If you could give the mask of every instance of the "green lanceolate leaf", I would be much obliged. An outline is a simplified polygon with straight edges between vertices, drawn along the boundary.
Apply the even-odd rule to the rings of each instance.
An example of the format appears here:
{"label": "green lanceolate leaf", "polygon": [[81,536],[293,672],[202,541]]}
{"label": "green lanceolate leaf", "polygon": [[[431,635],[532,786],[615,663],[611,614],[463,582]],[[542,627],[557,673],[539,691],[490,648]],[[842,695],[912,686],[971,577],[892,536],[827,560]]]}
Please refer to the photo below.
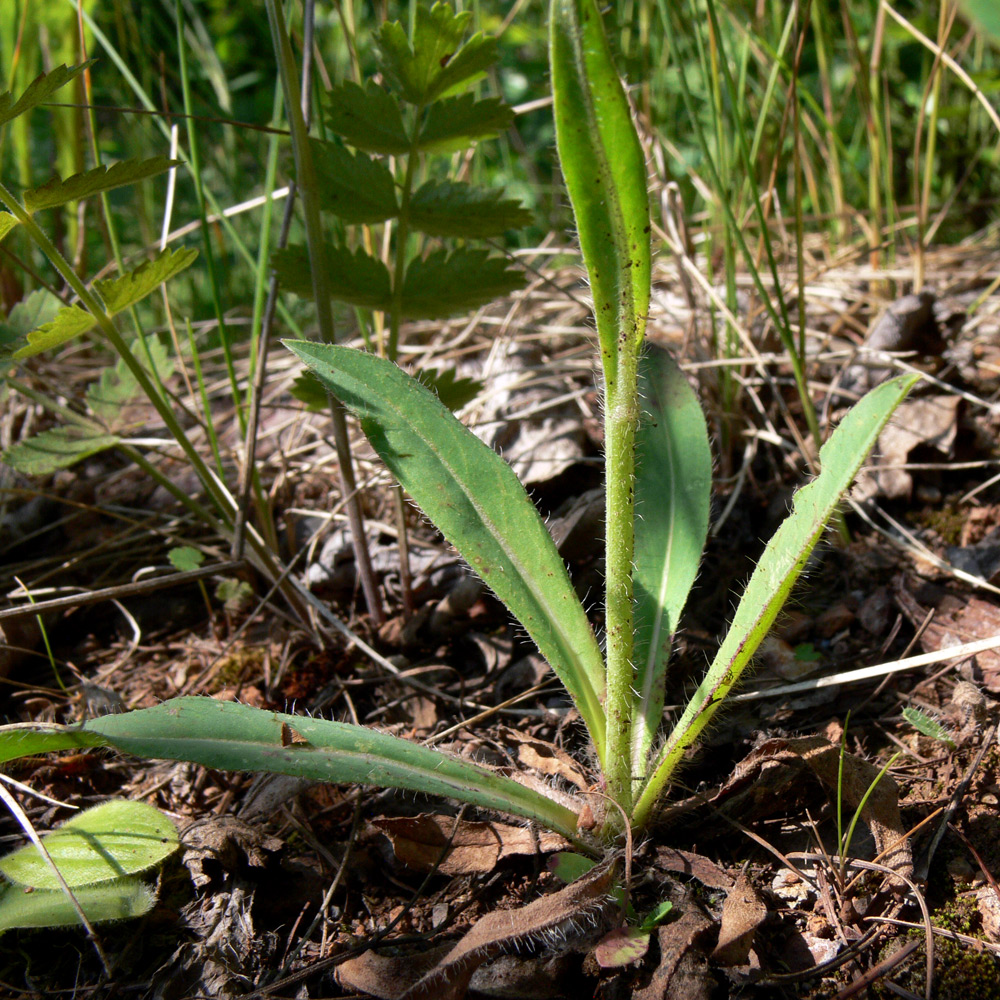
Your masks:
{"label": "green lanceolate leaf", "polygon": [[521,228],[531,222],[531,214],[516,201],[502,198],[502,191],[478,188],[467,184],[449,181],[428,181],[413,194],[410,204],[410,223],[412,227],[430,236],[471,239],[501,236],[508,230]]}
{"label": "green lanceolate leaf", "polygon": [[642,792],[632,821],[640,827],[647,821],[658,794],[670,778],[686,750],[696,740],[741,675],[784,604],[827,523],[897,405],[919,379],[915,375],[891,380],[870,392],[852,408],[820,450],[820,476],[796,492],[791,512],[770,540],[744,592],[727,635],[701,685],[694,694],[657,759],[654,772]]}
{"label": "green lanceolate leaf", "polygon": [[[328,284],[332,298],[360,307],[388,311],[391,306],[391,282],[388,269],[382,262],[368,255],[360,248],[354,252],[345,247],[327,244],[325,248],[326,259],[329,270]],[[283,287],[302,297],[311,298],[313,294],[309,257],[307,249],[299,244],[275,251],[272,257],[272,265]]]}
{"label": "green lanceolate leaf", "polygon": [[[120,421],[122,408],[139,394],[139,386],[134,374],[122,358],[112,367],[105,368],[99,379],[88,388],[86,398],[90,411],[107,425],[113,427]],[[147,371],[155,370],[161,382],[170,377],[174,369],[174,363],[163,344],[155,337],[147,337],[144,345],[137,339],[130,344],[130,349]]]}
{"label": "green lanceolate leaf", "polygon": [[0,93],[0,126],[18,117],[39,104],[48,100],[50,96],[94,63],[93,59],[75,67],[59,66],[48,73],[38,76],[26,89],[18,100],[14,101],[12,92]]}
{"label": "green lanceolate leaf", "polygon": [[327,98],[326,122],[329,128],[357,149],[377,154],[400,155],[410,151],[410,143],[396,98],[370,80],[364,88],[350,81],[334,86]]}
{"label": "green lanceolate leaf", "polygon": [[401,23],[386,22],[375,37],[381,54],[380,67],[384,75],[399,88],[404,98],[411,103],[422,107],[434,101],[460,85],[469,83],[484,74],[497,58],[496,40],[478,33],[463,44],[462,40],[472,16],[471,12],[454,13],[448,4],[438,2],[429,10],[422,5],[417,5],[414,36],[412,48]]}
{"label": "green lanceolate leaf", "polygon": [[55,318],[27,334],[27,344],[16,351],[13,356],[17,361],[29,357],[60,345],[83,334],[95,327],[97,322],[96,318],[81,307],[74,305],[60,309]]}
{"label": "green lanceolate leaf", "polygon": [[64,426],[51,429],[13,445],[3,455],[4,462],[25,475],[47,475],[60,469],[68,468],[85,458],[116,446],[120,440],[119,435],[106,433],[102,429],[73,426]]}
{"label": "green lanceolate leaf", "polygon": [[603,689],[603,663],[595,637],[549,533],[522,486],[509,466],[447,411],[433,393],[386,360],[346,348],[302,342],[286,343],[358,418],[373,447],[413,499],[524,626],[575,701],[602,757],[604,719],[600,699]]}
{"label": "green lanceolate leaf", "polygon": [[116,278],[96,281],[94,285],[104,302],[107,313],[112,316],[139,302],[166,281],[191,265],[199,254],[193,247],[175,250],[166,249],[152,259],[141,264],[133,270]]}
{"label": "green lanceolate leaf", "polygon": [[57,176],[41,187],[25,191],[23,196],[26,210],[33,213],[46,208],[55,207],[122,186],[128,185],[162,173],[180,162],[163,156],[159,156],[147,159],[133,159],[119,162],[109,166],[101,166],[72,176],[64,180]]}
{"label": "green lanceolate leaf", "polygon": [[[104,882],[145,871],[159,864],[179,847],[178,832],[171,819],[148,803],[128,800],[113,800],[75,815],[42,838],[43,845],[70,888]],[[59,882],[45,858],[33,843],[0,858],[0,872],[10,881],[20,885],[43,889],[60,889]]]}
{"label": "green lanceolate leaf", "polygon": [[[27,893],[19,886],[2,886],[0,890],[0,932],[18,928],[78,927],[80,920],[72,903],[61,890],[37,890]],[[74,896],[89,921],[94,923],[135,918],[149,912],[156,903],[156,895],[152,888],[136,878],[125,878],[92,886],[83,886],[74,890]]]}
{"label": "green lanceolate leaf", "polygon": [[397,216],[399,210],[392,173],[385,165],[362,152],[353,155],[338,143],[312,140],[313,160],[319,187],[321,207],[351,224],[375,224]]}
{"label": "green lanceolate leaf", "polygon": [[462,247],[449,253],[443,250],[432,253],[425,258],[414,258],[407,267],[403,288],[402,315],[415,319],[436,319],[471,310],[524,287],[524,273],[508,266],[506,258],[491,256],[488,251]]}
{"label": "green lanceolate leaf", "polygon": [[642,343],[649,303],[651,267],[650,230],[645,160],[602,26],[600,13],[596,0],[552,0],[550,11],[551,64],[557,143],[561,167],[573,204],[582,252],[589,273],[608,395],[614,395],[620,336],[627,338],[627,346],[636,351]]}
{"label": "green lanceolate leaf", "polygon": [[510,127],[513,121],[513,111],[506,103],[497,98],[476,99],[473,94],[461,94],[434,103],[429,108],[417,140],[417,148],[422,152],[444,153],[465,149],[473,142],[489,138],[494,138]]}
{"label": "green lanceolate leaf", "polygon": [[533,819],[580,844],[576,829],[577,815],[573,810],[512,779],[456,757],[378,731],[337,722],[277,713],[204,697],[182,697],[146,709],[88,720],[79,726],[19,725],[0,727],[0,760],[74,747],[101,745],[146,758],[188,761],[223,770],[280,773],[321,781],[358,783],[383,787],[395,787],[450,797],[485,808]]}
{"label": "green lanceolate leaf", "polygon": [[699,400],[668,351],[651,346],[640,364],[640,396],[646,411],[636,437],[636,466],[635,567],[633,573],[636,635],[634,653],[637,672],[637,696],[633,728],[633,772],[644,774],[647,756],[661,720],[667,664],[673,636],[697,572],[708,531],[712,462],[707,425]]}

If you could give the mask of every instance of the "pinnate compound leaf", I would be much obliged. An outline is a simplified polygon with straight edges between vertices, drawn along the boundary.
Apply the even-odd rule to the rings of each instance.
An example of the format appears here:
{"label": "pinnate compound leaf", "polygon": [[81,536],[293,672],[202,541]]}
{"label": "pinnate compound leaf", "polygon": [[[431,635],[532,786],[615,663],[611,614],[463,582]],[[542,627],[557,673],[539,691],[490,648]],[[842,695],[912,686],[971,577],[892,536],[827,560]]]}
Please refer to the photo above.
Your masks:
{"label": "pinnate compound leaf", "polygon": [[604,683],[604,667],[599,647],[552,538],[520,482],[507,463],[459,422],[429,390],[388,361],[369,354],[340,347],[299,341],[285,343],[322,381],[357,417],[375,450],[418,505],[527,630],[576,703],[600,753],[604,739],[604,719],[600,698]]}
{"label": "pinnate compound leaf", "polygon": [[468,311],[524,287],[525,281],[523,272],[509,267],[505,258],[490,255],[488,251],[462,247],[449,253],[443,250],[432,253],[425,258],[416,258],[408,265],[404,281],[402,314],[412,319],[430,319],[445,318],[460,312]]}
{"label": "pinnate compound leaf", "polygon": [[48,100],[51,95],[94,63],[94,59],[74,67],[60,66],[45,74],[38,76],[26,89],[18,100],[14,101],[13,95],[10,91],[0,94],[0,126],[18,117],[39,104]]}
{"label": "pinnate compound leaf", "polygon": [[[103,882],[143,872],[159,864],[179,847],[178,831],[170,818],[146,802],[128,800],[113,800],[77,814],[43,837],[42,842],[70,888]],[[43,889],[60,889],[59,882],[45,859],[33,843],[0,858],[0,872],[10,881],[20,885]]]}
{"label": "pinnate compound leaf", "polygon": [[698,397],[667,350],[651,346],[640,362],[640,396],[645,411],[636,438],[636,474],[635,565],[633,573],[635,613],[636,706],[633,731],[633,764],[639,774],[645,772],[646,758],[659,727],[663,710],[666,672],[673,637],[698,569],[708,530],[711,489],[712,458],[706,421]]}
{"label": "pinnate compound leaf", "polygon": [[381,54],[380,67],[384,75],[398,87],[406,100],[419,106],[428,105],[454,88],[482,76],[497,59],[497,42],[478,33],[462,45],[472,14],[468,11],[455,14],[447,3],[437,3],[429,10],[422,5],[417,6],[414,37],[412,48],[401,23],[386,22],[375,37]]}
{"label": "pinnate compound leaf", "polygon": [[110,316],[119,313],[140,301],[166,281],[188,267],[198,257],[198,251],[192,248],[173,250],[167,248],[153,259],[142,263],[132,271],[115,278],[95,281],[94,285],[101,297]]}
{"label": "pinnate compound leaf", "polygon": [[[71,902],[62,890],[37,890],[27,893],[19,886],[0,886],[0,932],[17,928],[39,928],[79,926],[79,918]],[[141,916],[152,909],[156,901],[155,891],[137,878],[124,878],[89,886],[79,886],[72,892],[90,923],[128,919]]]}
{"label": "pinnate compound leaf", "polygon": [[134,183],[159,174],[180,162],[161,155],[146,159],[133,159],[117,162],[109,167],[104,165],[71,176],[64,180],[57,176],[41,187],[24,191],[25,208],[32,213],[47,208],[55,207],[122,186]]}
{"label": "pinnate compound leaf", "polygon": [[497,98],[476,99],[471,93],[446,98],[431,105],[419,133],[417,144],[420,151],[442,153],[464,149],[473,142],[497,136],[509,128],[513,121],[513,110],[504,102]]}
{"label": "pinnate compound leaf", "polygon": [[61,308],[53,321],[46,323],[27,334],[27,344],[16,351],[13,356],[17,360],[24,359],[60,345],[81,335],[96,326],[97,320],[92,314],[76,305]]}
{"label": "pinnate compound leaf", "polygon": [[[104,368],[99,379],[88,388],[86,398],[91,412],[107,424],[114,425],[120,417],[122,408],[139,394],[139,387],[134,374],[121,357],[113,367]],[[174,369],[174,363],[163,344],[155,337],[146,337],[145,346],[138,339],[132,342],[130,349],[147,371],[155,370],[161,380],[169,378]]]}
{"label": "pinnate compound leaf", "polygon": [[351,224],[375,224],[395,217],[399,211],[392,174],[385,165],[362,152],[353,155],[339,143],[311,139],[313,159],[319,186],[321,207]]}
{"label": "pinnate compound leaf", "polygon": [[0,242],[19,224],[15,216],[3,210],[0,214]]}
{"label": "pinnate compound leaf", "polygon": [[472,239],[500,236],[508,230],[521,228],[531,222],[531,214],[515,200],[502,198],[502,191],[485,189],[446,180],[426,182],[413,194],[410,204],[410,220],[413,227],[430,236]]}
{"label": "pinnate compound leaf", "polygon": [[704,679],[689,702],[660,753],[635,807],[633,822],[640,827],[647,819],[658,795],[682,759],[686,749],[694,743],[741,676],[780,611],[822,534],[826,525],[896,407],[917,381],[919,376],[907,376],[888,381],[865,395],[847,414],[820,450],[821,474],[794,494],[792,510],[772,537],[746,587],[725,638]]}
{"label": "pinnate compound leaf", "polygon": [[[367,254],[360,248],[354,252],[345,247],[327,244],[325,248],[327,265],[330,272],[328,284],[332,298],[360,307],[388,311],[391,306],[391,279],[385,264]],[[303,245],[291,245],[272,254],[272,265],[282,286],[286,289],[304,298],[313,298],[313,289],[308,251]]]}
{"label": "pinnate compound leaf", "polygon": [[370,80],[364,88],[353,82],[347,81],[334,87],[327,99],[326,121],[329,128],[355,148],[372,153],[388,155],[400,155],[409,152],[410,143],[396,98]]}
{"label": "pinnate compound leaf", "polygon": [[99,453],[117,445],[121,439],[116,435],[74,426],[63,426],[44,431],[40,434],[11,446],[3,455],[3,461],[25,475],[47,475],[60,469],[68,468],[87,457]]}

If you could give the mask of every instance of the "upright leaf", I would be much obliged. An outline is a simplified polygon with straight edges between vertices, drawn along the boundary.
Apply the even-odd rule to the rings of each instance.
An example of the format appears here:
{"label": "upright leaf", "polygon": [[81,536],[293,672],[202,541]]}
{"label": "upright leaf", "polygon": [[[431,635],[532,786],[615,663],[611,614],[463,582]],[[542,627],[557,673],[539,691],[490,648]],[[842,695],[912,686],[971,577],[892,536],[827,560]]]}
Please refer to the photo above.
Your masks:
{"label": "upright leaf", "polygon": [[332,88],[327,98],[326,122],[329,128],[357,149],[377,154],[400,155],[410,151],[410,139],[406,132],[398,103],[395,97],[370,80],[364,88],[354,82],[346,81]]}
{"label": "upright leaf", "polygon": [[708,531],[712,462],[707,426],[699,399],[667,350],[650,346],[640,366],[640,395],[646,411],[637,436],[634,594],[636,635],[634,653],[637,672],[637,697],[633,731],[633,772],[645,774],[646,758],[661,721],[667,665],[672,639],[697,572]]}
{"label": "upright leaf", "polygon": [[438,101],[430,106],[418,136],[417,147],[422,152],[445,153],[464,149],[473,142],[489,138],[494,138],[509,128],[513,121],[513,110],[504,102],[497,98],[476,99],[473,94],[461,94]]}
{"label": "upright leaf", "polygon": [[508,295],[524,286],[524,272],[510,267],[506,258],[491,256],[488,251],[462,247],[449,253],[443,250],[432,253],[425,258],[414,258],[407,267],[403,289],[402,315],[412,318],[442,318],[473,309],[502,296]]}
{"label": "upright leaf", "polygon": [[55,207],[122,186],[134,183],[162,173],[180,162],[163,156],[158,156],[148,159],[134,159],[118,162],[109,167],[104,165],[72,176],[63,180],[57,176],[39,188],[26,190],[23,195],[25,207],[31,213],[47,208]]}
{"label": "upright leaf", "polygon": [[892,413],[919,378],[908,376],[885,382],[862,398],[847,414],[820,451],[821,472],[815,480],[798,490],[794,497],[792,510],[769,542],[743,594],[726,637],[704,679],[689,702],[668,741],[658,755],[653,773],[643,789],[632,820],[639,827],[647,822],[658,795],[673,774],[686,749],[693,744],[741,676],[785,602],[832,515]]}
{"label": "upright leaf", "polygon": [[429,10],[422,5],[417,5],[413,44],[411,45],[400,22],[386,22],[376,37],[381,56],[380,66],[384,75],[397,86],[407,101],[421,107],[429,104],[458,86],[482,76],[497,59],[497,42],[478,33],[463,44],[462,40],[472,16],[470,11],[455,14],[449,5],[438,2]]}
{"label": "upright leaf", "polygon": [[14,101],[13,95],[10,91],[0,94],[0,126],[18,117],[34,107],[48,100],[50,96],[93,64],[94,59],[74,67],[60,66],[47,73],[39,75],[26,89],[18,100]]}
{"label": "upright leaf", "polygon": [[375,450],[415,501],[522,624],[572,696],[603,760],[603,666],[599,647],[558,552],[542,520],[510,466],[462,425],[438,400],[433,393],[387,360],[345,348],[299,341],[286,344],[357,417]]}
{"label": "upright leaf", "polygon": [[516,200],[502,198],[502,191],[478,188],[467,184],[449,181],[428,181],[414,193],[410,203],[410,221],[412,226],[427,235],[471,239],[500,236],[508,230],[520,228],[530,223],[532,216]]}
{"label": "upright leaf", "polygon": [[362,152],[353,155],[338,143],[311,139],[313,159],[319,186],[321,207],[351,224],[375,224],[397,216],[399,210],[393,177],[387,166]]}

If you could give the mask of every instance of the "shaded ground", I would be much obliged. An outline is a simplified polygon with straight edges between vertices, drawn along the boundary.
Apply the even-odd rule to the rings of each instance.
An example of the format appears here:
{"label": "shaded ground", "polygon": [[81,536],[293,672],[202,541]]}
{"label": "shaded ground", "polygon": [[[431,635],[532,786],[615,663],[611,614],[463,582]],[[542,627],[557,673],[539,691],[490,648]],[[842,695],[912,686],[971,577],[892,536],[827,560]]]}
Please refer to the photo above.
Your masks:
{"label": "shaded ground", "polygon": [[[810,375],[827,419],[886,372],[889,361],[854,356],[862,338],[935,376],[909,399],[845,514],[852,540],[820,551],[743,691],[690,763],[651,836],[632,846],[632,903],[640,916],[669,899],[672,919],[652,931],[646,956],[620,969],[599,969],[593,946],[621,920],[603,868],[572,899],[548,865],[559,838],[408,794],[300,783],[92,753],[15,763],[11,775],[57,800],[81,806],[112,796],[140,797],[171,813],[183,830],[184,849],[162,871],[159,906],[140,923],[98,928],[115,971],[109,984],[86,937],[76,932],[11,932],[0,941],[0,989],[12,996],[301,996],[401,995],[422,968],[494,910],[520,915],[506,931],[468,941],[468,953],[439,966],[422,995],[459,996],[474,968],[471,991],[492,997],[925,996],[928,939],[933,939],[935,997],[1000,997],[996,942],[1000,941],[1000,755],[995,748],[1000,654],[991,652],[822,688],[808,681],[1000,634],[1000,489],[995,481],[1000,361],[994,258],[972,250],[935,261],[939,294],[895,305],[892,321],[874,321],[906,288],[879,287],[879,300],[858,268],[824,268],[809,289]],[[360,610],[349,544],[338,520],[322,420],[290,409],[286,381],[276,372],[266,418],[261,472],[273,488],[287,552],[351,629],[386,656],[394,674],[336,636],[309,632],[273,607],[222,607],[207,591],[175,589],[63,613],[47,623],[60,673],[53,676],[27,618],[5,623],[9,661],[5,711],[10,719],[71,719],[193,692],[362,722],[571,787],[591,784],[581,729],[552,678],[504,611],[412,511],[416,616],[401,614],[397,555],[384,474],[368,462],[372,549],[392,618],[378,630]],[[462,363],[488,387],[467,418],[513,463],[547,515],[580,592],[593,604],[601,582],[600,422],[583,306],[545,286],[475,326],[410,332],[426,364]],[[698,383],[719,450],[713,535],[677,646],[670,686],[680,704],[717,644],[738,590],[804,476],[794,387],[780,356],[742,357],[721,380],[705,311],[691,312],[681,284],[663,272],[650,336],[675,347]],[[5,584],[106,586],[155,564],[192,529],[133,470],[102,458],[31,495],[29,483],[9,503]],[[949,743],[923,735],[901,713],[917,708],[946,727]],[[844,801],[841,829],[862,811],[843,866],[838,863],[837,790]],[[65,809],[25,799],[40,830],[66,817]],[[741,320],[763,351],[762,322],[748,297]],[[562,274],[561,287],[579,295],[575,274]]]}

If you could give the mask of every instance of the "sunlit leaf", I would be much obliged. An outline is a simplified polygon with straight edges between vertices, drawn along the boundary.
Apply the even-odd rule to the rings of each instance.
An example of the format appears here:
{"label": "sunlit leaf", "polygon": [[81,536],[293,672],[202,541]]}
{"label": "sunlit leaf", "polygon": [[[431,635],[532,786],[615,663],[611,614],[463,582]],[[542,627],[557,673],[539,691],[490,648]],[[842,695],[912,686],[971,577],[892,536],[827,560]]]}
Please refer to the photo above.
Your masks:
{"label": "sunlit leaf", "polygon": [[39,75],[25,90],[15,103],[12,92],[0,93],[0,126],[18,117],[30,109],[48,100],[51,95],[94,63],[94,59],[74,67],[60,66],[47,73]]}
{"label": "sunlit leaf", "polygon": [[4,211],[0,213],[0,242],[19,224],[17,219],[9,212]]}
{"label": "sunlit leaf", "polygon": [[[131,800],[112,800],[75,815],[44,836],[41,841],[69,887],[89,885],[139,873],[157,865],[179,847],[178,831],[170,818],[148,803]],[[20,885],[43,889],[59,889],[59,882],[46,860],[33,843],[0,858],[0,871],[8,880]]]}
{"label": "sunlit leaf", "polygon": [[27,334],[27,344],[14,352],[14,358],[18,360],[32,356],[60,345],[81,335],[96,326],[97,320],[92,314],[76,305],[61,308],[54,319]]}
{"label": "sunlit leaf", "polygon": [[319,187],[321,207],[351,224],[375,224],[395,217],[399,211],[392,174],[384,164],[361,151],[353,155],[338,143],[311,140],[313,159]]}
{"label": "sunlit leaf", "polygon": [[478,100],[470,93],[446,98],[431,105],[419,133],[418,146],[421,151],[440,153],[464,149],[472,142],[497,136],[508,129],[513,121],[513,110],[500,99],[492,98]]}
{"label": "sunlit leaf", "polygon": [[176,250],[166,249],[153,259],[142,263],[132,271],[115,278],[97,281],[93,284],[103,300],[107,312],[112,315],[122,311],[137,303],[170,278],[188,267],[198,257],[198,251],[191,247]]}
{"label": "sunlit leaf", "polygon": [[378,154],[399,155],[410,151],[410,140],[406,133],[397,99],[370,80],[364,88],[353,82],[348,81],[334,87],[326,98],[326,122],[330,129],[356,148]]}
{"label": "sunlit leaf", "polygon": [[[37,890],[27,893],[19,886],[0,886],[0,932],[17,928],[44,928],[77,926],[80,922],[74,906],[62,890]],[[94,923],[135,918],[149,912],[156,903],[155,891],[137,878],[124,878],[88,886],[76,887],[74,896],[89,921]]]}
{"label": "sunlit leaf", "polygon": [[26,475],[47,475],[57,470],[70,467],[83,459],[106,450],[118,444],[120,438],[116,435],[74,426],[65,426],[51,429],[13,445],[3,455],[2,461]]}
{"label": "sunlit leaf", "polygon": [[488,251],[460,247],[452,252],[437,251],[424,258],[418,257],[409,263],[404,281],[402,313],[407,317],[428,319],[443,318],[473,309],[524,287],[525,281],[523,272],[510,266],[505,258],[490,255]]}
{"label": "sunlit leaf", "polygon": [[[391,285],[389,271],[382,262],[368,255],[360,247],[355,253],[345,247],[327,244],[325,249],[329,276],[328,283],[332,298],[358,306],[388,311],[391,305]],[[293,245],[272,254],[272,265],[282,286],[287,290],[305,298],[313,298],[313,289],[308,251],[303,245]]]}
{"label": "sunlit leaf", "polygon": [[595,947],[593,953],[598,965],[604,968],[619,968],[635,962],[645,956],[649,946],[650,933],[634,927],[623,927],[610,932],[601,939]]}
{"label": "sunlit leaf", "polygon": [[532,215],[515,200],[503,198],[501,190],[491,190],[451,181],[428,181],[413,194],[410,204],[410,220],[413,227],[431,236],[470,239],[500,236],[507,231],[529,225]]}
{"label": "sunlit leaf", "polygon": [[28,333],[42,325],[53,321],[63,305],[58,297],[45,288],[35,290],[13,306],[6,318],[0,322],[0,359],[7,361],[12,359],[16,350],[26,346]]}
{"label": "sunlit leaf", "polygon": [[158,156],[146,159],[132,159],[118,162],[109,167],[104,165],[74,175],[64,180],[57,176],[41,187],[25,191],[23,196],[26,209],[33,213],[46,208],[55,207],[154,176],[164,172],[180,161],[170,159],[164,156]]}

